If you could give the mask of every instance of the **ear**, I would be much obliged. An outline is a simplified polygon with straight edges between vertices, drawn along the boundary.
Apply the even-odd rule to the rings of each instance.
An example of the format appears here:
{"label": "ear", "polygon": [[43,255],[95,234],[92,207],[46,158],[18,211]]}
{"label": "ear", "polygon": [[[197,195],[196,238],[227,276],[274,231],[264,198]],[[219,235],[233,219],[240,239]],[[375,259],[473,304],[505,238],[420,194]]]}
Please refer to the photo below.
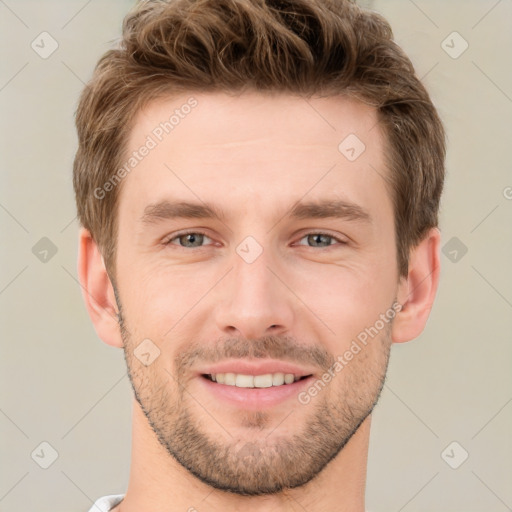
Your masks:
{"label": "ear", "polygon": [[409,341],[420,335],[424,328],[432,308],[439,282],[440,268],[440,231],[436,228],[432,228],[425,237],[410,253],[408,274],[406,278],[402,278],[398,287],[397,300],[403,306],[395,318],[392,325],[392,342],[397,343]]}
{"label": "ear", "polygon": [[86,307],[97,334],[102,341],[111,346],[121,348],[123,344],[117,314],[117,310],[114,292],[111,282],[105,267],[103,258],[96,244],[88,230],[81,228],[79,235],[78,266],[78,274]]}

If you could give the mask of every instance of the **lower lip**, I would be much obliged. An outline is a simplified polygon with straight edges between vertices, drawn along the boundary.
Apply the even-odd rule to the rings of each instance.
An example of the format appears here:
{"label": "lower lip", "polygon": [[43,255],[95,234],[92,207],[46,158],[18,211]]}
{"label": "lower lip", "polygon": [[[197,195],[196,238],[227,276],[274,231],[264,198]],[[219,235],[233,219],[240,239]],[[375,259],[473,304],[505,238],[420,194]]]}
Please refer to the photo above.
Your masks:
{"label": "lower lip", "polygon": [[313,376],[301,379],[290,384],[286,384],[279,386],[274,386],[266,388],[245,388],[222,384],[215,382],[200,375],[199,379],[209,392],[222,400],[240,408],[252,410],[257,410],[274,406],[279,404],[291,398],[297,398],[300,392],[311,383]]}

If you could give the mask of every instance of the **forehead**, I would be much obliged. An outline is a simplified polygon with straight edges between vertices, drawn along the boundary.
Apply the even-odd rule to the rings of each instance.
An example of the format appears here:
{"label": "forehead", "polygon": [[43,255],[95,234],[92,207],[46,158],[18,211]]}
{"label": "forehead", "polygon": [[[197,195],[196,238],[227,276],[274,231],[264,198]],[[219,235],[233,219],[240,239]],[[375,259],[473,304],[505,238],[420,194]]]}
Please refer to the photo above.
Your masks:
{"label": "forehead", "polygon": [[307,193],[312,199],[327,192],[343,198],[349,197],[368,203],[376,193],[385,193],[384,175],[383,140],[375,109],[360,102],[343,96],[305,98],[288,94],[249,92],[237,95],[216,92],[186,94],[151,102],[137,115],[128,141],[124,164],[131,160],[134,165],[122,183],[122,196],[129,197],[129,206],[140,214],[148,204],[178,196],[182,199],[208,199],[240,206],[250,197],[259,200],[261,209],[278,198],[285,202],[292,202]]}
{"label": "forehead", "polygon": [[[294,145],[301,143],[308,145],[322,145],[336,150],[341,136],[351,133],[365,137],[378,123],[376,109],[344,95],[308,98],[284,93],[251,91],[239,94],[230,94],[222,92],[182,94],[178,96],[154,100],[137,114],[129,140],[131,148],[146,135],[151,134],[156,139],[171,139],[186,145],[235,145],[246,143],[249,139],[253,142],[277,142],[273,137],[277,136],[280,143]],[[374,136],[379,134],[377,129]]]}

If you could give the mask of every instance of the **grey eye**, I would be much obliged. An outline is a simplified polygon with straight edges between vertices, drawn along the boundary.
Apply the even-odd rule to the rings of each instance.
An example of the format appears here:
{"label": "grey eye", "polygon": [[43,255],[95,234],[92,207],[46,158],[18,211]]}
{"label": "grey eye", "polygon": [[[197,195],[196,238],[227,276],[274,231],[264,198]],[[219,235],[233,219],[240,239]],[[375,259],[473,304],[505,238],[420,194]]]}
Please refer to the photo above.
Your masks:
{"label": "grey eye", "polygon": [[[309,234],[303,237],[301,240],[307,239],[307,245],[314,247],[327,247],[331,245],[334,237],[330,235],[319,233]],[[300,245],[305,245],[304,243]]]}
{"label": "grey eye", "polygon": [[[209,239],[210,238],[201,233],[193,232],[182,234],[169,240],[168,244],[178,245],[182,247],[189,248],[201,247],[205,239]],[[179,243],[173,243],[176,239]]]}

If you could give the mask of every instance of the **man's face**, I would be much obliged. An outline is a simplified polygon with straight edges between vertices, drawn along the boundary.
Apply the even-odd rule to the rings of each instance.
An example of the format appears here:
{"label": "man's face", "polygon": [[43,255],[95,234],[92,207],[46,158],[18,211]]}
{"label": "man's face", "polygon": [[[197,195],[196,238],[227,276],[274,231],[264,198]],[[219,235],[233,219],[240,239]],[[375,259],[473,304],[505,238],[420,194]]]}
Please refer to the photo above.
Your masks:
{"label": "man's face", "polygon": [[[167,134],[160,125],[185,104],[189,96],[154,102],[139,114],[129,140],[126,159],[143,145],[153,146],[123,181],[118,210],[119,228],[116,262],[118,304],[121,308],[125,355],[135,395],[160,443],[177,461],[208,485],[242,494],[264,494],[302,485],[314,478],[341,449],[372,411],[382,387],[389,355],[391,322],[377,322],[392,306],[397,294],[398,281],[392,201],[385,183],[384,142],[374,109],[342,97],[305,100],[288,95],[244,94],[238,97],[217,94],[193,94],[197,102]],[[372,326],[374,330],[350,361],[343,356],[360,334]],[[207,204],[222,217],[198,215]],[[176,203],[194,203],[198,208],[175,208]]]}

